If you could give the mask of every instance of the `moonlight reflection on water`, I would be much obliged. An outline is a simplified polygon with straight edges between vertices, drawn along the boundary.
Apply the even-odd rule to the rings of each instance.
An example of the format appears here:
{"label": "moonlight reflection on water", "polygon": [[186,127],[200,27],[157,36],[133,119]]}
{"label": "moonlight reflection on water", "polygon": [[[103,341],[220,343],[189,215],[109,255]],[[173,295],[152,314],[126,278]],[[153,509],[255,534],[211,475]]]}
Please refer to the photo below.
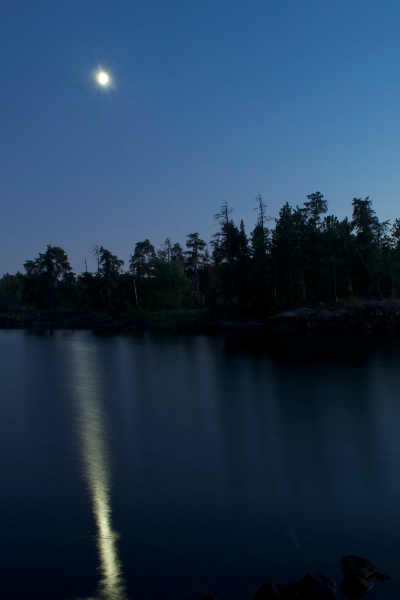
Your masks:
{"label": "moonlight reflection on water", "polygon": [[82,458],[84,469],[84,473],[92,503],[92,509],[95,519],[97,531],[96,541],[100,563],[99,569],[101,576],[97,592],[99,598],[107,600],[123,600],[127,598],[125,591],[125,583],[123,577],[116,543],[119,536],[112,528],[110,493],[110,462],[106,436],[105,418],[102,410],[95,365],[93,361],[93,351],[83,342],[71,345],[75,373],[75,391],[78,410],[79,433],[81,440]]}
{"label": "moonlight reflection on water", "polygon": [[[18,600],[62,600],[66,598],[188,600],[213,592],[221,599],[249,600],[264,581],[299,582],[307,571],[328,573],[341,582],[340,559],[347,554],[363,555],[395,579],[380,585],[386,600],[399,597],[396,586],[400,572],[399,534],[400,470],[400,342],[398,338],[283,337],[178,335],[170,334],[98,335],[91,332],[48,332],[0,331],[0,380],[3,388],[0,406],[0,462],[3,568],[2,597]],[[95,535],[79,535],[93,528]]]}

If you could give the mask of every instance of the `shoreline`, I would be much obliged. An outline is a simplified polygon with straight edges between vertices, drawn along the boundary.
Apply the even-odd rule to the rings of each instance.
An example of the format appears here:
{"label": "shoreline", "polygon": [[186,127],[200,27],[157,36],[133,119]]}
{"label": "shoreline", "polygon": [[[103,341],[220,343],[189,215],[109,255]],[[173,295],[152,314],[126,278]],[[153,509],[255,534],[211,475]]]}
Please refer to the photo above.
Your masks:
{"label": "shoreline", "polygon": [[384,333],[390,331],[400,333],[400,300],[343,302],[337,305],[292,308],[266,318],[253,318],[211,313],[206,310],[149,312],[145,311],[126,313],[118,313],[111,311],[92,314],[77,313],[63,314],[30,311],[28,315],[21,309],[0,313],[0,329],[59,329],[103,331],[152,331],[193,332],[193,333],[230,331],[268,333],[292,332],[305,333],[309,331],[326,332],[369,332]]}

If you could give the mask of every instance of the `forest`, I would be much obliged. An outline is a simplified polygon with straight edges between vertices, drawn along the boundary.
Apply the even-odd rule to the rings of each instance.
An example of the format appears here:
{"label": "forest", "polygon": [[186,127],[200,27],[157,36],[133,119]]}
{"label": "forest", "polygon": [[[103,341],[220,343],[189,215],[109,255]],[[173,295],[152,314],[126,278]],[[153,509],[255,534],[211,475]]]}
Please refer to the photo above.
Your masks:
{"label": "forest", "polygon": [[189,308],[231,308],[246,314],[268,316],[288,307],[309,305],[346,298],[396,298],[400,293],[400,218],[393,222],[379,220],[369,197],[352,199],[352,218],[339,219],[333,215],[328,215],[328,202],[319,191],[309,195],[303,205],[294,208],[286,203],[275,220],[267,216],[267,208],[260,195],[256,199],[257,222],[248,236],[242,220],[238,226],[232,218],[232,209],[225,200],[214,217],[218,230],[207,244],[197,232],[187,234],[185,248],[168,237],[157,251],[148,238],[135,244],[128,265],[103,246],[93,245],[92,250],[97,262],[97,272],[73,273],[66,253],[62,248],[49,245],[44,252],[24,263],[25,273],[4,274],[0,282],[0,305],[2,309],[32,308],[46,310],[90,312],[110,309],[121,312],[137,309],[151,310]]}

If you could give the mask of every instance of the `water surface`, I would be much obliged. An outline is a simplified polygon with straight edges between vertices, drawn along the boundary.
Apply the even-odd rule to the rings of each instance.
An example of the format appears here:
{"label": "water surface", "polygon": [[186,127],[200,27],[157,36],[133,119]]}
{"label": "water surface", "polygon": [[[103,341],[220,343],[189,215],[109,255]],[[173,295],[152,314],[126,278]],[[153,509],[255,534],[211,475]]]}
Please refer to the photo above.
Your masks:
{"label": "water surface", "polygon": [[[400,576],[400,345],[397,338],[287,337],[267,340],[257,337],[154,334],[100,336],[90,332],[54,332],[0,331],[0,477],[2,597],[18,600],[74,598],[200,600],[208,591],[216,594],[219,600],[249,600],[266,580],[297,581],[309,570],[331,573],[340,582],[339,559],[350,552],[370,558],[383,571]],[[398,598],[396,580],[376,585],[369,598]]]}

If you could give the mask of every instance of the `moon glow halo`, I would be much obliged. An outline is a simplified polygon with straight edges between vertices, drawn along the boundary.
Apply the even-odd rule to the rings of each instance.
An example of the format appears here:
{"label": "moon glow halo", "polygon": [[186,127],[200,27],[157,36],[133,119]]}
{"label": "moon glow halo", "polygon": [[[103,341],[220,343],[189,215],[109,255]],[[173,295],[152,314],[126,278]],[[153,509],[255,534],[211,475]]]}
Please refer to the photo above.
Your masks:
{"label": "moon glow halo", "polygon": [[102,71],[101,71],[97,73],[96,78],[98,83],[102,86],[107,86],[110,82],[110,77],[106,72]]}

